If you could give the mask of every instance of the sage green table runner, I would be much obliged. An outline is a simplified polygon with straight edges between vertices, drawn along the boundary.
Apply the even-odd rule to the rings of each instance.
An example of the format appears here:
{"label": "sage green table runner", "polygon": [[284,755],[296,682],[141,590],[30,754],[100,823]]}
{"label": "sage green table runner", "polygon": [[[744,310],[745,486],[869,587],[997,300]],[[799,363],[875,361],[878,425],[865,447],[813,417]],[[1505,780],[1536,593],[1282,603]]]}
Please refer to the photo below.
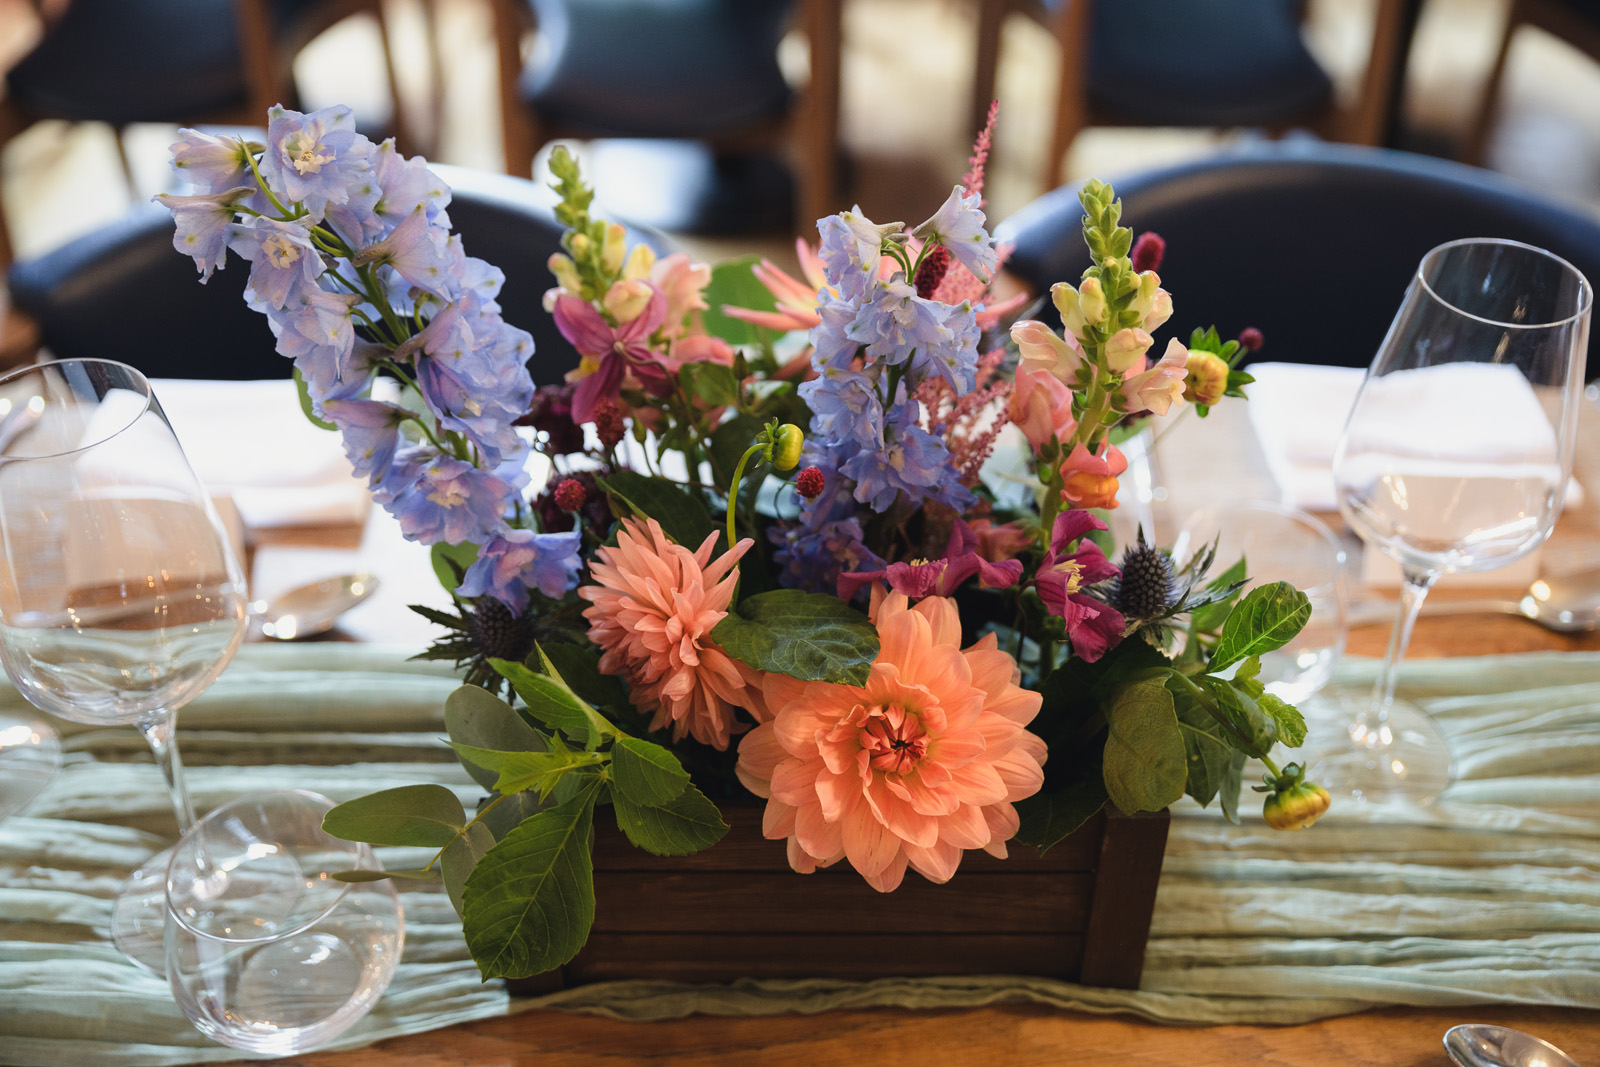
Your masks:
{"label": "sage green table runner", "polygon": [[[1191,805],[1175,812],[1141,991],[1111,991],[1016,977],[741,983],[725,987],[622,982],[578,988],[536,1000],[512,1001],[496,983],[481,984],[443,894],[405,882],[406,944],[398,975],[374,1012],[339,1044],[349,1046],[526,1008],[558,1008],[639,1020],[692,1013],[753,1014],[874,1006],[961,1007],[1010,1000],[1100,1012],[1125,1011],[1176,1023],[1295,1022],[1381,1005],[1443,1005],[1493,1001],[1600,1007],[1600,654],[1539,655],[1409,662],[1402,689],[1430,709],[1452,739],[1459,779],[1435,807],[1399,818],[1342,806],[1308,833],[1274,833],[1253,816],[1239,828]],[[185,1063],[241,1057],[202,1038],[177,1011],[165,983],[126,963],[106,939],[110,904],[126,872],[167,841],[173,825],[160,779],[132,728],[93,730],[67,725],[65,768],[25,815],[0,822],[0,1064],[75,1067]],[[247,647],[212,690],[181,714],[180,737],[196,802],[202,810],[245,792],[286,787],[313,789],[340,800],[396,784],[435,780],[472,803],[478,792],[439,743],[443,699],[456,684],[448,671],[405,661],[410,650],[333,645]],[[1373,665],[1357,659],[1342,666],[1335,688],[1369,685]],[[390,849],[382,857],[390,865],[417,866],[418,850]],[[5,687],[0,706],[22,699]]]}

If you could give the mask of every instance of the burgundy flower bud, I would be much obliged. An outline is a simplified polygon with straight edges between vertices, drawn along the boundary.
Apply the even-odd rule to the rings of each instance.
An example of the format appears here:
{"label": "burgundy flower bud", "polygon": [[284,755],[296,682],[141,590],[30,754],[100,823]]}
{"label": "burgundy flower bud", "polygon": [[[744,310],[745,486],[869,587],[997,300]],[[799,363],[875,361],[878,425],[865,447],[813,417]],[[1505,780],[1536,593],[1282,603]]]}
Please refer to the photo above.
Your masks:
{"label": "burgundy flower bud", "polygon": [[615,402],[609,399],[603,399],[596,405],[594,423],[603,449],[610,451],[625,437],[627,428],[625,420]]}
{"label": "burgundy flower bud", "polygon": [[531,506],[538,518],[540,530],[546,533],[558,533],[572,530],[576,523],[573,515],[555,502],[553,489],[540,494],[532,500]]}
{"label": "burgundy flower bud", "polygon": [[1261,331],[1254,327],[1248,327],[1241,332],[1238,338],[1238,342],[1245,350],[1253,352],[1261,348],[1264,342],[1264,337]]}
{"label": "burgundy flower bud", "polygon": [[572,478],[568,478],[561,481],[556,487],[553,494],[554,501],[557,506],[568,511],[575,511],[583,507],[588,498],[587,492],[580,482]]}
{"label": "burgundy flower bud", "polygon": [[584,451],[584,437],[581,427],[573,421],[571,407],[574,384],[540,386],[535,392],[528,412],[515,421],[515,425],[532,426],[547,436],[546,449],[550,454],[563,455]]}
{"label": "burgundy flower bud", "polygon": [[914,282],[917,295],[925,299],[931,299],[948,270],[951,257],[947,247],[941,244],[930,249],[917,267]]}
{"label": "burgundy flower bud", "polygon": [[1133,269],[1137,272],[1158,270],[1163,259],[1166,245],[1164,239],[1154,232],[1148,231],[1139,236],[1132,247],[1131,256]]}
{"label": "burgundy flower bud", "polygon": [[796,489],[800,496],[806,499],[813,499],[823,492],[825,485],[825,477],[819,468],[812,466],[806,468],[800,472],[796,479]]}

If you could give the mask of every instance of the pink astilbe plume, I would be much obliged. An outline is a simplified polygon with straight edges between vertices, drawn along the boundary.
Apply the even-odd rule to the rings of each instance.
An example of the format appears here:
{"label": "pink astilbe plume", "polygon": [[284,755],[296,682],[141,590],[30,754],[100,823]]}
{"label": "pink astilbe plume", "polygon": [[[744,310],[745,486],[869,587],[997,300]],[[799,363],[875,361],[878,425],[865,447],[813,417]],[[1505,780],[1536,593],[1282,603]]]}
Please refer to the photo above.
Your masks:
{"label": "pink astilbe plume", "polygon": [[670,541],[654,518],[643,524],[631,518],[623,520],[615,547],[600,547],[589,569],[596,584],[581,587],[577,594],[593,604],[583,614],[590,623],[589,638],[604,650],[599,666],[602,673],[624,676],[632,703],[642,711],[654,714],[651,730],[672,726],[675,742],[688,734],[703,743],[725,750],[732,735],[748,728],[733,718],[737,707],[760,707],[745,691],[748,674],[710,638],[711,629],[725,617],[738,579],[737,561],[754,544],[748,537],[713,561],[712,549],[721,534],[710,534],[695,553]]}
{"label": "pink astilbe plume", "polygon": [[995,379],[1004,355],[1004,349],[996,349],[980,356],[976,371],[976,388],[958,397],[950,385],[942,379],[930,378],[917,390],[916,399],[924,406],[924,428],[934,433],[942,434],[961,483],[971,488],[979,484],[979,471],[993,450],[1006,421],[999,413],[1014,387],[1010,381]]}
{"label": "pink astilbe plume", "polygon": [[[969,194],[982,193],[984,185],[986,163],[992,146],[992,136],[997,120],[999,105],[998,100],[993,100],[988,110],[985,125],[977,136],[969,162],[969,169],[961,180],[962,187]],[[981,199],[978,206],[982,208],[985,201]]]}

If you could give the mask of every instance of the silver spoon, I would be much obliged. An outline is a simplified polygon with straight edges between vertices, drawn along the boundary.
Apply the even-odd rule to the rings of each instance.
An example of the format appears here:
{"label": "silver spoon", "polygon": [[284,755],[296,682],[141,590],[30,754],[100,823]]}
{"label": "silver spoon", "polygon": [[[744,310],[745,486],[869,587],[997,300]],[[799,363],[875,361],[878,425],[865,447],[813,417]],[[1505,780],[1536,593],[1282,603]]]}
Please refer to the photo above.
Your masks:
{"label": "silver spoon", "polygon": [[1443,1044],[1451,1059],[1461,1067],[1580,1067],[1577,1063],[1560,1050],[1540,1039],[1518,1030],[1492,1025],[1470,1024],[1452,1027],[1444,1035]]}
{"label": "silver spoon", "polygon": [[318,635],[332,629],[341,615],[363,602],[379,588],[379,579],[372,574],[362,573],[333,577],[298,587],[268,601],[258,600],[249,604],[249,613],[261,634],[267,638],[286,641]]}
{"label": "silver spoon", "polygon": [[[1518,615],[1554,631],[1570,633],[1592,631],[1600,627],[1600,572],[1585,572],[1577,574],[1539,579],[1531,584],[1520,599],[1429,600],[1424,603],[1421,614],[1427,616],[1500,613]],[[1352,605],[1349,622],[1353,625],[1392,620],[1398,605],[1388,602]]]}

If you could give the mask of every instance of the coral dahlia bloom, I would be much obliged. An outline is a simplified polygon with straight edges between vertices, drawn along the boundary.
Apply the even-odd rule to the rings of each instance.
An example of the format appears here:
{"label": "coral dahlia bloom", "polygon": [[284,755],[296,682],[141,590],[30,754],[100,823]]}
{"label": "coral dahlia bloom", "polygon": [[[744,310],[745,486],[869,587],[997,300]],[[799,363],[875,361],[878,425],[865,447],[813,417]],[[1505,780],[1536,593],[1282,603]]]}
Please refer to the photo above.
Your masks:
{"label": "coral dahlia bloom", "polygon": [[952,600],[931,596],[910,607],[906,595],[875,591],[875,620],[882,646],[865,687],[806,681],[769,673],[761,682],[766,709],[774,716],[741,739],[737,771],[743,784],[768,801],[762,830],[768,839],[787,839],[790,865],[803,874],[845,859],[877,890],[887,892],[899,886],[908,864],[933,882],[945,882],[955,873],[965,849],[981,848],[1001,858],[1020,824],[1013,803],[1037,792],[1043,782],[1044,741],[1024,728],[1040,710],[1041,695],[1020,688],[1017,666],[991,633],[967,650],[960,649],[960,620]]}
{"label": "coral dahlia bloom", "polygon": [[622,674],[629,684],[631,702],[642,711],[654,713],[651,730],[672,726],[674,741],[687,735],[724,750],[732,735],[746,729],[733,718],[738,706],[761,706],[745,694],[746,677],[754,677],[711,640],[710,631],[726,614],[739,575],[734,565],[753,543],[748,537],[712,562],[712,547],[720,534],[709,535],[695,553],[670,541],[654,518],[643,524],[632,518],[623,520],[616,547],[601,547],[590,569],[596,584],[579,588],[578,595],[592,603],[583,613],[590,622],[589,638],[605,650],[598,667],[605,674]]}

